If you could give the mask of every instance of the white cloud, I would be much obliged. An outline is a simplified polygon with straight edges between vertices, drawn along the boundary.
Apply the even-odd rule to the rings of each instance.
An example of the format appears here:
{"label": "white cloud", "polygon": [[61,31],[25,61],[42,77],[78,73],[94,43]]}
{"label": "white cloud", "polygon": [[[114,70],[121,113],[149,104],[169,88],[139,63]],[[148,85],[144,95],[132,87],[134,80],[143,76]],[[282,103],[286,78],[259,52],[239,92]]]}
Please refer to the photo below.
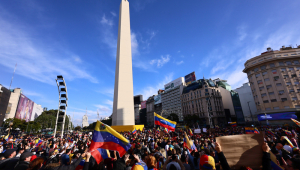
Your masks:
{"label": "white cloud", "polygon": [[176,62],[177,65],[180,65],[184,63],[183,59],[182,61]]}
{"label": "white cloud", "polygon": [[172,81],[173,79],[174,81],[173,77],[174,73],[170,73],[164,77],[164,78],[161,82],[153,83],[157,85],[153,86],[148,86],[139,91],[136,95],[138,94],[142,94],[145,101],[148,97],[149,97],[158,93],[156,92],[160,89],[164,89],[164,85]]}
{"label": "white cloud", "polygon": [[0,41],[0,60],[5,62],[0,63],[3,66],[13,70],[16,63],[18,64],[16,74],[38,81],[49,84],[55,85],[55,77],[59,74],[63,75],[67,80],[71,80],[80,78],[82,79],[86,79],[93,83],[98,83],[98,80],[87,72],[84,65],[78,63],[78,56],[76,61],[73,57],[77,55],[69,51],[65,48],[63,44],[56,42],[47,42],[47,40],[39,37],[36,37],[33,28],[27,27],[26,25],[22,25],[22,21],[16,21],[12,19],[6,15],[6,18],[0,17],[0,39],[6,41]]}
{"label": "white cloud", "polygon": [[166,56],[161,56],[161,58],[159,59],[155,59],[150,61],[149,64],[153,65],[157,65],[158,68],[160,68],[165,64],[169,62],[171,57],[170,55],[164,55]]}
{"label": "white cloud", "polygon": [[105,13],[102,17],[101,22],[100,20],[101,24],[106,25],[113,26],[114,25],[112,20],[106,18]]}
{"label": "white cloud", "polygon": [[118,15],[113,11],[110,12],[111,14],[112,15],[115,17]]}
{"label": "white cloud", "polygon": [[103,94],[109,97],[113,98],[114,93],[114,89],[112,88],[103,88],[100,90],[96,90],[96,92]]}
{"label": "white cloud", "polygon": [[136,35],[132,30],[131,32],[131,46],[133,58],[138,55],[139,55],[139,51],[138,48],[139,46]]}
{"label": "white cloud", "polygon": [[239,41],[245,40],[244,39],[247,37],[248,33],[247,35],[246,30],[247,26],[245,25],[239,25],[241,26],[237,27],[238,37]]}
{"label": "white cloud", "polygon": [[111,107],[113,106],[113,101],[111,100],[105,100],[107,101],[103,102]]}

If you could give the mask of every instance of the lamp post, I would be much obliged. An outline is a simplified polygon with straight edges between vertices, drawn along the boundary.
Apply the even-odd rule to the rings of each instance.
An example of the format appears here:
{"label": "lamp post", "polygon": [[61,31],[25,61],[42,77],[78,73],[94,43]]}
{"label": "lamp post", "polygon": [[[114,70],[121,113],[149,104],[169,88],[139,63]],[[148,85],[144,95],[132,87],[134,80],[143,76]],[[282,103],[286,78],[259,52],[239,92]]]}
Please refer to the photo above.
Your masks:
{"label": "lamp post", "polygon": [[248,105],[250,113],[252,120],[253,123],[254,121],[251,110],[249,105],[250,101],[246,102],[248,103]]}
{"label": "lamp post", "polygon": [[264,112],[266,120],[267,125],[269,125],[267,118],[267,114]]}

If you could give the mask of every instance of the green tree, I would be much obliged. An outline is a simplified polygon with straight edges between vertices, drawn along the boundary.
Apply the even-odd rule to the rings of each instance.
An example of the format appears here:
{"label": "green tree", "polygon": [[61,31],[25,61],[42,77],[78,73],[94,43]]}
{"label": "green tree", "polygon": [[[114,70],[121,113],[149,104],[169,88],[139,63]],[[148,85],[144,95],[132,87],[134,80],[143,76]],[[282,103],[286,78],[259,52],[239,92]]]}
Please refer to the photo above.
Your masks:
{"label": "green tree", "polygon": [[[57,112],[59,110],[47,110],[49,111],[45,111],[34,121],[39,123],[41,124],[41,128],[43,129],[47,128],[51,128],[54,129],[55,127]],[[67,129],[69,122],[69,118],[66,114],[65,121],[65,129]],[[57,130],[61,130],[62,128],[62,124],[58,124],[57,129]],[[71,127],[73,127],[72,122],[71,123]]]}
{"label": "green tree", "polygon": [[179,118],[177,114],[173,113],[172,113],[166,118],[171,120],[173,121],[178,122],[179,122]]}
{"label": "green tree", "polygon": [[80,131],[81,127],[80,126],[76,126],[75,129],[75,130]]}
{"label": "green tree", "polygon": [[32,121],[28,122],[24,121],[26,120],[22,120],[15,118],[9,118],[11,119],[7,119],[4,123],[4,127],[7,128],[9,127],[9,123],[12,122],[13,124],[12,128],[14,129],[18,128],[23,131],[26,131],[26,128],[29,133],[31,127],[32,130],[33,129],[37,130],[35,131],[41,130],[41,126],[39,122]]}

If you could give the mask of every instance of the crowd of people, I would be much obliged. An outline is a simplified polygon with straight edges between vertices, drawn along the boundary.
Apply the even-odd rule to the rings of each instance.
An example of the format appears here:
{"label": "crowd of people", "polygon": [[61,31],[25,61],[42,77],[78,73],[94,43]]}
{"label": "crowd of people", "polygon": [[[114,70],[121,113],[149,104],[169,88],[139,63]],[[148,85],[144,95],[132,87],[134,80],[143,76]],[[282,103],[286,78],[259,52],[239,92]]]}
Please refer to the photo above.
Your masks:
{"label": "crowd of people", "polygon": [[[64,138],[56,137],[46,137],[42,135],[30,136],[12,136],[8,139],[3,138],[0,147],[0,170],[98,170],[196,170],[229,170],[231,169],[222,150],[222,146],[216,142],[216,137],[224,136],[245,134],[245,127],[227,127],[210,129],[206,132],[194,135],[190,129],[176,129],[175,132],[161,132],[156,129],[145,129],[136,133],[126,132],[121,133],[131,144],[131,148],[121,158],[117,151],[109,151],[109,158],[105,159],[98,164],[88,148],[92,142],[92,135],[78,135],[78,133],[66,134]],[[257,131],[269,131],[272,133],[266,133],[264,138],[265,142],[262,146],[263,157],[256,159],[262,159],[262,170],[270,170],[274,169],[270,154],[275,155],[277,159],[275,163],[283,169],[290,170],[300,170],[300,156],[298,136],[300,129],[295,127],[277,127],[257,127]],[[186,146],[185,139],[186,135],[194,145],[193,149]],[[240,168],[242,170],[249,170],[252,168],[245,165]]]}

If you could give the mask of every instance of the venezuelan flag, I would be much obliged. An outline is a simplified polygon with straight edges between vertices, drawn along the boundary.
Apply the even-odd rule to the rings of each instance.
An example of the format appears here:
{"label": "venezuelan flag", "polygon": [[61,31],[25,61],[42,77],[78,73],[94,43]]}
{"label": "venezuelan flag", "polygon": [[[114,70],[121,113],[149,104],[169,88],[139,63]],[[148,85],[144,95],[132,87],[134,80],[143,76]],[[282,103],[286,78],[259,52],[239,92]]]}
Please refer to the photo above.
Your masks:
{"label": "venezuelan flag", "polygon": [[189,141],[189,139],[187,135],[186,134],[185,132],[184,144],[183,145],[191,151],[193,150],[197,151],[197,149],[192,141]]}
{"label": "venezuelan flag", "polygon": [[136,165],[135,163],[131,169],[132,170],[147,170],[148,168],[146,164],[144,163],[136,163]]}
{"label": "venezuelan flag", "polygon": [[127,150],[129,150],[131,146],[128,140],[120,134],[110,127],[106,125],[99,121],[97,121],[92,139],[92,141],[90,147],[90,151],[92,151],[92,152],[98,149],[99,148],[111,150],[118,151],[121,158],[124,154],[125,154]]}
{"label": "venezuelan flag", "polygon": [[76,168],[75,170],[83,170],[85,161],[83,158],[80,163]]}
{"label": "venezuelan flag", "polygon": [[8,134],[3,138],[7,141],[9,141],[10,138],[11,140],[11,136],[12,135]]}
{"label": "venezuelan flag", "polygon": [[300,127],[300,122],[296,120],[291,118],[292,121]]}
{"label": "venezuelan flag", "polygon": [[248,134],[253,134],[254,132],[254,128],[252,127],[245,127],[245,133]]}
{"label": "venezuelan flag", "polygon": [[189,133],[192,137],[193,133],[191,129],[190,130],[189,128]]}
{"label": "venezuelan flag", "polygon": [[39,140],[36,144],[35,146],[38,147],[42,144],[43,141],[41,140]]}
{"label": "venezuelan flag", "polygon": [[219,126],[217,125],[215,125],[215,128],[219,128]]}
{"label": "venezuelan flag", "polygon": [[136,134],[137,132],[135,128],[133,132],[132,133],[132,134]]}
{"label": "venezuelan flag", "polygon": [[105,149],[97,148],[99,149],[92,151],[94,152],[91,152],[92,155],[95,159],[98,164],[103,160],[107,158],[110,158],[110,154],[109,150]]}
{"label": "venezuelan flag", "polygon": [[272,130],[267,130],[267,133],[273,136],[275,136],[274,132],[270,131]]}
{"label": "venezuelan flag", "polygon": [[171,131],[175,131],[175,128],[177,123],[174,121],[169,120],[155,113],[154,112],[155,120],[155,125],[158,125],[166,128],[170,130]]}
{"label": "venezuelan flag", "polygon": [[294,146],[289,139],[285,136],[284,137],[284,138],[288,143],[291,148],[294,148]]}
{"label": "venezuelan flag", "polygon": [[284,168],[280,166],[277,162],[277,159],[275,155],[271,152],[268,153],[270,153],[270,157],[271,161],[270,161],[272,169],[273,170],[284,170]]}
{"label": "venezuelan flag", "polygon": [[237,126],[236,122],[232,122],[229,124],[233,127],[236,127]]}
{"label": "venezuelan flag", "polygon": [[164,130],[167,134],[169,131],[166,127]]}
{"label": "venezuelan flag", "polygon": [[290,131],[286,130],[283,131],[288,135],[292,135],[292,133]]}
{"label": "venezuelan flag", "polygon": [[256,127],[254,130],[254,133],[259,134],[260,134],[260,133]]}

